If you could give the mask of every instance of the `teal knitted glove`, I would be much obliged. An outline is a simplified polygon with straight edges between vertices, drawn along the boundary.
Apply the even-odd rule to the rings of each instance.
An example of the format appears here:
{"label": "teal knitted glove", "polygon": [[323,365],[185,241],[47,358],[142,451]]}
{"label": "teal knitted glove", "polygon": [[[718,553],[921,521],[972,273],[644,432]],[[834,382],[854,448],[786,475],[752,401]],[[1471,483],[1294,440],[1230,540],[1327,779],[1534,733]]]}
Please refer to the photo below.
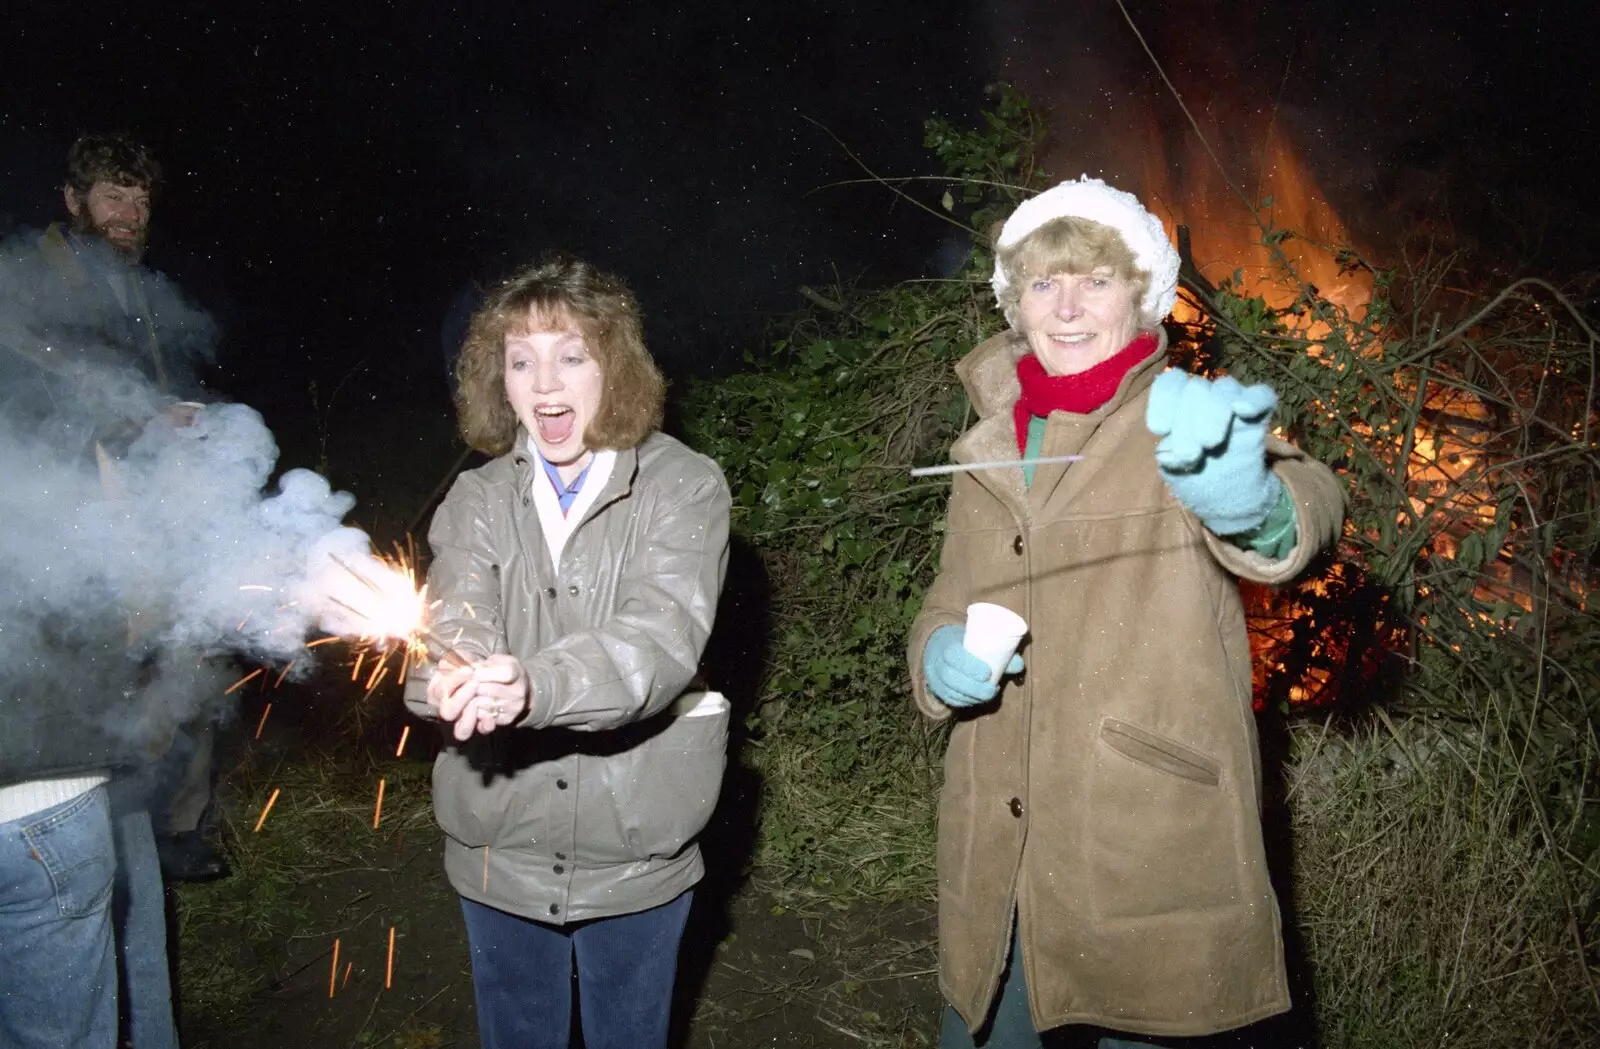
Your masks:
{"label": "teal knitted glove", "polygon": [[[964,628],[949,623],[934,630],[925,647],[923,657],[924,677],[928,690],[950,707],[964,707],[989,702],[997,694],[999,685],[988,680],[989,666],[963,647]],[[1007,674],[1020,673],[1024,667],[1022,655],[1014,654],[1006,669]]]}
{"label": "teal knitted glove", "polygon": [[1263,442],[1278,398],[1270,386],[1259,384],[1246,387],[1230,376],[1212,380],[1171,369],[1158,376],[1151,388],[1145,421],[1150,432],[1162,438],[1154,453],[1162,476],[1176,497],[1214,534],[1228,536],[1251,531],[1261,525],[1280,497],[1282,482],[1267,468]]}

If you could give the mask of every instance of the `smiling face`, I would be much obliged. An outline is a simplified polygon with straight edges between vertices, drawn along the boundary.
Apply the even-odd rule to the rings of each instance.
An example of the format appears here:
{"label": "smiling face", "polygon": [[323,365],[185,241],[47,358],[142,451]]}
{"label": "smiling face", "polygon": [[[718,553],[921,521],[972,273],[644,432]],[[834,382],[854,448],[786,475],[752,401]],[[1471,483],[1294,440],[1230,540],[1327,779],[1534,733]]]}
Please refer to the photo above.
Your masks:
{"label": "smiling face", "polygon": [[1017,309],[1017,325],[1048,374],[1056,376],[1080,373],[1114,356],[1133,341],[1139,330],[1135,298],[1137,289],[1132,283],[1116,276],[1110,267],[1099,267],[1087,274],[1059,273],[1027,280],[1022,288]]}
{"label": "smiling face", "polygon": [[76,232],[97,234],[114,248],[133,261],[141,259],[148,241],[148,227],[151,211],[151,194],[148,187],[101,180],[95,182],[86,193],[80,194],[69,186],[65,190],[66,205],[73,218],[73,227]]}
{"label": "smiling face", "polygon": [[555,466],[563,481],[570,482],[590,462],[591,452],[586,443],[587,429],[598,413],[603,389],[602,371],[576,324],[530,315],[527,331],[508,333],[505,338],[505,393],[516,417],[532,437],[543,459]]}

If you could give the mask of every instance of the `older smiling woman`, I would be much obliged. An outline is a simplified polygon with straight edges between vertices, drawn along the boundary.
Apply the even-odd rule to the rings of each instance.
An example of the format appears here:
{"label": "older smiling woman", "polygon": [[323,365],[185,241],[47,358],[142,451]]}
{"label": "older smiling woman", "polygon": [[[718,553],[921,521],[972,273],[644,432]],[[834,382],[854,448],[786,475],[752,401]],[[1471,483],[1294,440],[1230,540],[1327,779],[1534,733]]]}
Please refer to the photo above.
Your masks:
{"label": "older smiling woman", "polygon": [[[1085,178],[1062,184],[1020,205],[999,237],[994,289],[1012,329],[976,348],[957,368],[979,419],[952,447],[957,464],[1081,455],[1078,461],[958,472],[953,483],[940,571],[911,634],[909,648],[917,704],[932,719],[954,718],[940,805],[938,853],[942,990],[949,1004],[940,1043],[945,1049],[1038,1047],[1045,1044],[1128,1045],[1115,1032],[1158,1037],[1207,1035],[1244,1025],[1289,1008],[1279,916],[1265,863],[1248,642],[1235,576],[1275,584],[1294,578],[1339,533],[1343,496],[1331,471],[1266,433],[1277,398],[1270,388],[1163,371],[1167,349],[1160,323],[1175,303],[1178,259],[1159,222],[1130,195]],[[975,601],[1001,604],[1028,620],[1030,632],[1000,683],[962,644],[965,608]]]}
{"label": "older smiling woman", "polygon": [[433,771],[434,806],[446,838],[445,869],[464,906],[481,1034],[485,1049],[565,1049],[570,1039],[571,994],[576,985],[585,1045],[629,1049],[665,1046],[679,944],[703,864],[695,840],[715,806],[724,765],[729,709],[720,695],[690,691],[710,631],[726,566],[730,497],[718,466],[658,431],[665,386],[642,341],[637,305],[622,282],[577,260],[560,260],[522,270],[495,288],[474,319],[458,365],[457,403],[462,435],[470,445],[497,458],[459,478],[432,520],[429,589],[437,605],[432,628],[466,659],[425,666],[406,686],[410,708],[453,729]]}

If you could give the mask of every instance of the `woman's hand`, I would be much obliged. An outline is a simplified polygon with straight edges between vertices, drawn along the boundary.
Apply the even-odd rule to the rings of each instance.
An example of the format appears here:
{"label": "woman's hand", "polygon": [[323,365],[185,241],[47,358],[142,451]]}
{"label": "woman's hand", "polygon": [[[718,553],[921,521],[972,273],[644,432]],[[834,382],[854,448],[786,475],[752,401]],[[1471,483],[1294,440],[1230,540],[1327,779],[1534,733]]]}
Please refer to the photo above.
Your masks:
{"label": "woman's hand", "polygon": [[438,665],[428,685],[427,699],[441,720],[453,724],[452,736],[459,741],[465,741],[475,733],[485,734],[497,728],[517,722],[527,711],[529,704],[529,679],[521,663],[510,655],[496,654],[470,665],[464,665],[447,660]]}
{"label": "woman's hand", "polygon": [[[989,680],[989,666],[963,647],[963,628],[949,623],[934,630],[924,649],[923,668],[926,687],[940,700],[950,707],[965,707],[990,702],[998,693],[1000,684]],[[1005,670],[1005,674],[1018,674],[1025,668],[1021,654],[1014,654]]]}
{"label": "woman's hand", "polygon": [[1225,536],[1247,533],[1260,526],[1278,500],[1282,484],[1266,463],[1264,441],[1278,397],[1265,383],[1245,387],[1229,376],[1211,380],[1174,369],[1157,376],[1149,395],[1146,418],[1147,429],[1162,438],[1155,451],[1158,468],[1171,491],[1214,534]]}

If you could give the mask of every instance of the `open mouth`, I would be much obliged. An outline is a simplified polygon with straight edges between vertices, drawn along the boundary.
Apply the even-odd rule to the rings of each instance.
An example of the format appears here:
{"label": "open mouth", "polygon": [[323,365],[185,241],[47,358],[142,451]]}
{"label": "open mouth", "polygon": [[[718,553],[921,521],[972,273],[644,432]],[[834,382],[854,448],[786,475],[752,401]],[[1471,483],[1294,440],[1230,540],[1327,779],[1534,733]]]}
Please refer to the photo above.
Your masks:
{"label": "open mouth", "polygon": [[572,437],[576,421],[576,414],[572,409],[562,406],[548,405],[535,408],[535,416],[539,437],[545,442],[552,445],[560,445]]}

